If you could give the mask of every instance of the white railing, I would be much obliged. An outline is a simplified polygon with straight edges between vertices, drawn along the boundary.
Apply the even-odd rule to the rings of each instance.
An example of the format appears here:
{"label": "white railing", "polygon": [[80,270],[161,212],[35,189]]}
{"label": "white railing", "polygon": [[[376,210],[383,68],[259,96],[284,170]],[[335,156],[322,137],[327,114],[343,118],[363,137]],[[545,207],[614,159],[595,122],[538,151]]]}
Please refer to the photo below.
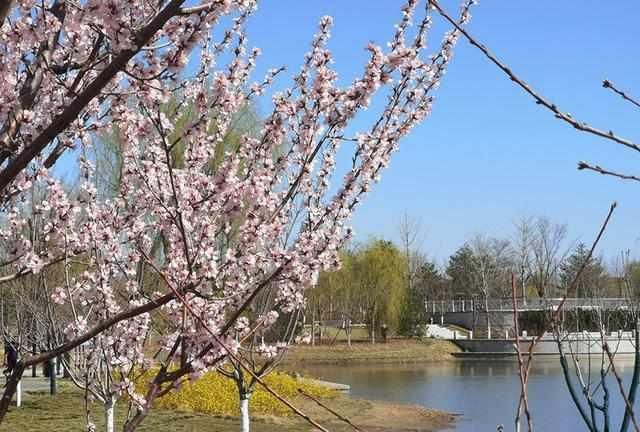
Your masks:
{"label": "white railing", "polygon": [[[455,299],[431,301],[426,301],[425,306],[426,312],[434,314],[439,313],[480,311],[513,311],[513,298],[490,299],[487,301],[476,298],[471,299]],[[563,308],[567,310],[580,309],[598,309],[613,310],[617,309],[622,310],[628,309],[633,305],[628,299],[622,298],[568,298],[564,301]],[[516,303],[518,310],[522,311],[533,310],[556,310],[562,302],[562,298],[537,298],[531,299],[517,298]]]}

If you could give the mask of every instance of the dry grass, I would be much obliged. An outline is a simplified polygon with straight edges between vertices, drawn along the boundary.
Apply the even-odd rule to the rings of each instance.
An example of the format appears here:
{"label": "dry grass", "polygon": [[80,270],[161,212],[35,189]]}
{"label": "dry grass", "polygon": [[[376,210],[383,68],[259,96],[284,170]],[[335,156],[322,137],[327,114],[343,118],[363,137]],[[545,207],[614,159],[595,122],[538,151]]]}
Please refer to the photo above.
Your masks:
{"label": "dry grass", "polygon": [[452,343],[447,341],[431,339],[420,340],[416,339],[394,339],[384,343],[353,343],[351,348],[344,343],[311,346],[306,344],[293,347],[286,355],[285,360],[288,364],[303,363],[341,363],[364,362],[389,363],[404,363],[448,360],[452,358],[451,353],[460,351],[458,347]]}

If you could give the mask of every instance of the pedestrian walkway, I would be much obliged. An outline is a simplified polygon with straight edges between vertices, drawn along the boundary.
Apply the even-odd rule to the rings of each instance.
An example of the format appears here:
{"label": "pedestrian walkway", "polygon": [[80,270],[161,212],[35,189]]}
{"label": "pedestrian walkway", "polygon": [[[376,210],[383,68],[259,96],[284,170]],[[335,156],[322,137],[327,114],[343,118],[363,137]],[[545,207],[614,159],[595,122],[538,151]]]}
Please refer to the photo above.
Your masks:
{"label": "pedestrian walkway", "polygon": [[42,377],[24,377],[22,380],[22,390],[25,392],[48,392],[50,388],[50,382],[48,378]]}

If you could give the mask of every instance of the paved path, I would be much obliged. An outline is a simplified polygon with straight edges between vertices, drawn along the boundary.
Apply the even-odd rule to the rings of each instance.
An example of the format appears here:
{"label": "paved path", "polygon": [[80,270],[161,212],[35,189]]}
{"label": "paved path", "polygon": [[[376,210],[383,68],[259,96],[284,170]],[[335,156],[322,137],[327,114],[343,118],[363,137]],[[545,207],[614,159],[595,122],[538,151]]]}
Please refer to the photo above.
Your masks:
{"label": "paved path", "polygon": [[[21,381],[22,383],[22,390],[25,392],[48,392],[50,388],[50,383],[48,378],[43,377],[39,376],[34,378],[29,375],[24,377]],[[6,381],[0,375],[0,388],[4,387]],[[58,375],[58,384],[62,377]]]}
{"label": "paved path", "polygon": [[49,391],[50,385],[48,378],[40,377],[33,378],[31,377],[27,377],[22,379],[22,385],[23,391],[28,392],[40,392]]}

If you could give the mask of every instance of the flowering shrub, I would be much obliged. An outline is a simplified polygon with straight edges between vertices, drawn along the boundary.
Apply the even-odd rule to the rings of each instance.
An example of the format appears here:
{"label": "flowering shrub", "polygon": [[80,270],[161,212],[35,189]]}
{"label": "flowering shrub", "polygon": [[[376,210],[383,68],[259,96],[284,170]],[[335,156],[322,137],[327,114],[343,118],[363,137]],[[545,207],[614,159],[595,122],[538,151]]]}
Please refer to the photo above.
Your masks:
{"label": "flowering shrub", "polygon": [[[237,387],[233,381],[214,371],[206,374],[198,380],[185,385],[179,389],[156,401],[155,406],[170,409],[185,410],[218,415],[237,415],[239,411],[239,400]],[[265,382],[275,391],[285,398],[290,399],[298,395],[298,387],[315,397],[324,398],[331,398],[336,396],[335,391],[325,387],[305,381],[299,381],[287,374],[280,372],[275,372],[264,378]],[[291,410],[267,392],[258,384],[254,393],[250,400],[250,408],[253,413],[260,414],[289,415]]]}

